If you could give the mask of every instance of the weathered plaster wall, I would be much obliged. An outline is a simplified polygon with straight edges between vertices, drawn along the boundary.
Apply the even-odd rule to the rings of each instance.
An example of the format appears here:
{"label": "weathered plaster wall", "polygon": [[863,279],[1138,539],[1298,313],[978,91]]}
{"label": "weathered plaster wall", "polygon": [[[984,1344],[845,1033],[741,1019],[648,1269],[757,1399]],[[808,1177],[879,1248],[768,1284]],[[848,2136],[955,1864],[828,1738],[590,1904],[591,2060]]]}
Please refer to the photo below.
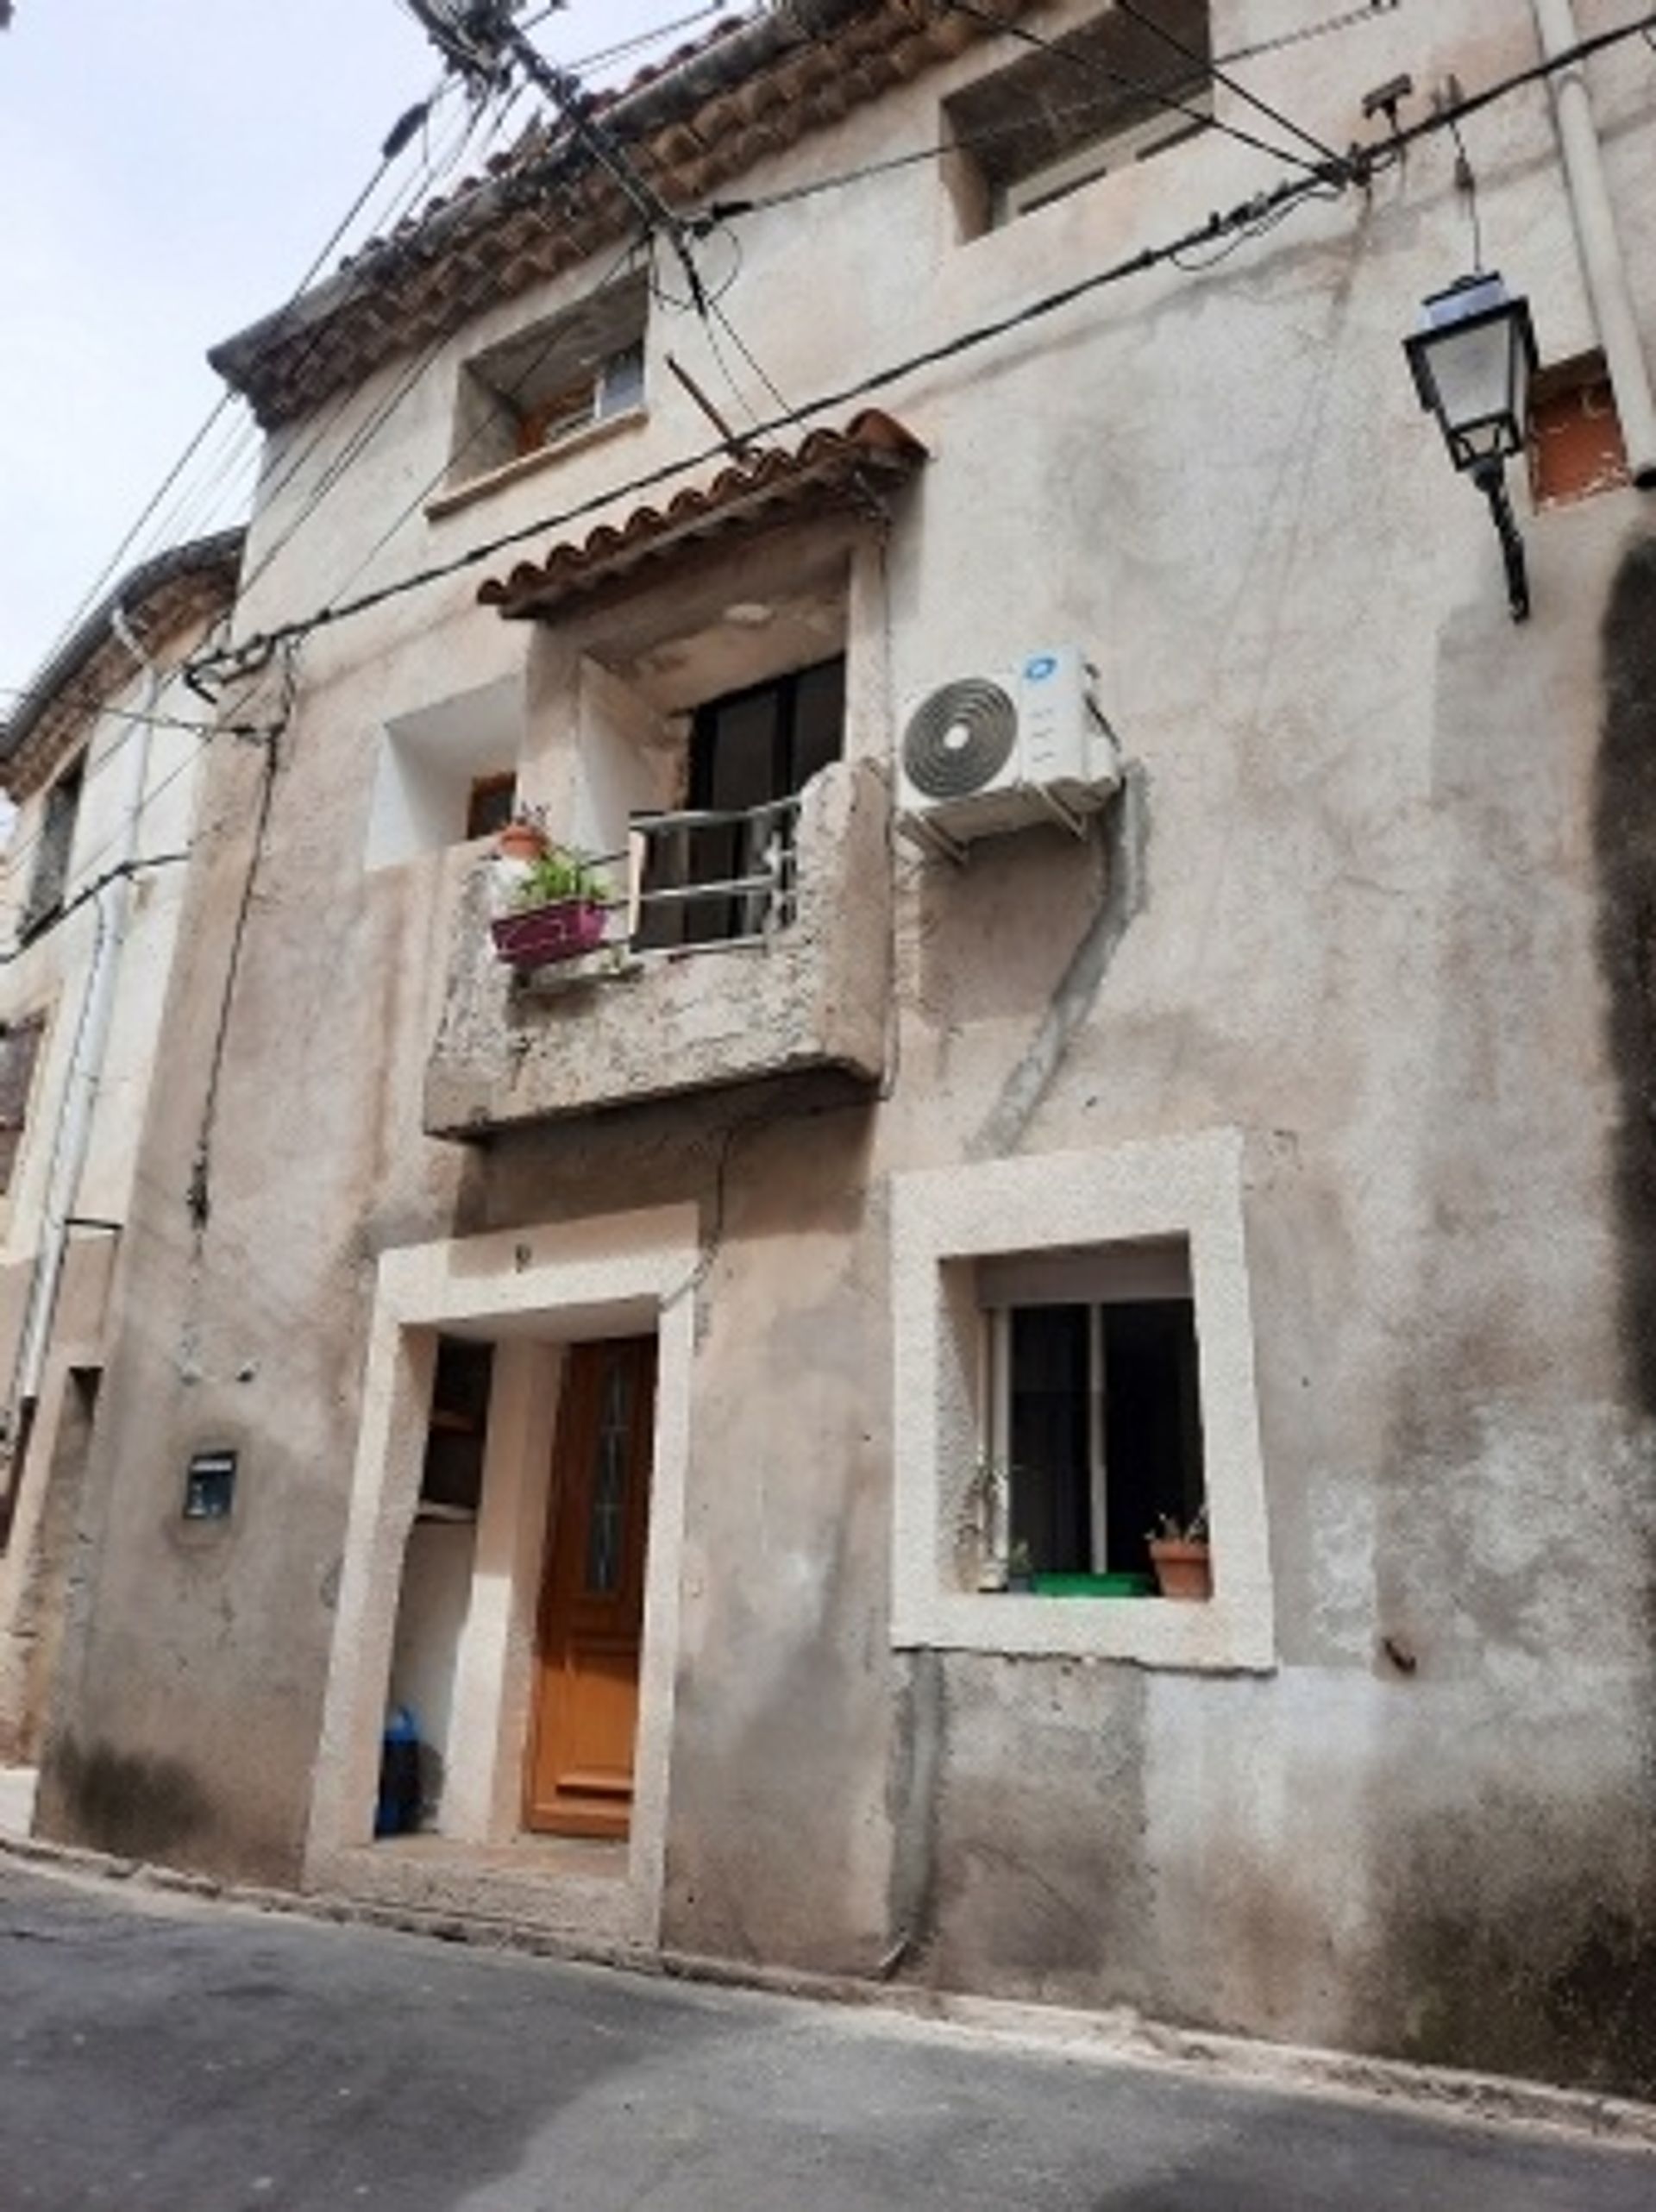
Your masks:
{"label": "weathered plaster wall", "polygon": [[[851,655],[875,640],[887,731],[914,692],[1050,641],[1088,646],[1144,813],[1131,908],[1116,908],[1126,852],[1033,831],[950,868],[895,857],[894,1040],[881,1093],[856,1101],[781,1084],[511,1134],[472,1153],[424,1138],[419,1112],[461,855],[361,874],[376,741],[386,721],[515,672],[528,641],[472,607],[467,575],[310,640],[248,916],[212,1134],[211,1216],[198,1239],[184,1211],[259,790],[256,759],[216,753],[146,1148],[86,1533],[97,1564],[76,1620],[41,1816],[50,1832],[291,1877],[306,1819],[376,1254],[449,1235],[695,1201],[701,1225],[662,1934],[676,1946],[1146,2010],[1218,2026],[1652,2089],[1653,1423],[1647,1373],[1648,510],[1629,492],[1527,522],[1536,614],[1513,629],[1486,521],[1419,418],[1397,348],[1418,302],[1466,258],[1448,148],[1433,141],[1337,204],[1314,205],[1204,273],[1164,267],[899,384],[882,396],[932,449],[852,615]],[[1065,1660],[889,1650],[888,1175],[1013,1152],[1035,1157],[1225,1127],[1245,1131],[1246,1233],[1280,1664],[1246,1681]],[[965,247],[929,164],[750,220],[731,311],[781,387],[802,398],[1128,255],[1270,180],[1258,157],[1212,135]],[[249,597],[245,626],[306,608],[356,568],[411,487],[442,468],[457,361],[579,289],[567,285],[468,332]],[[1533,59],[1525,10],[1390,15],[1249,65],[1251,85],[1339,143],[1358,129],[1361,92],[1401,69],[1477,82]],[[1477,119],[1484,236],[1558,358],[1591,338],[1542,94]],[[564,506],[706,438],[659,362],[668,344],[703,371],[692,325],[653,323],[649,420],[551,471]],[[929,141],[937,101],[981,56],[753,176],[755,192]],[[568,657],[530,657],[524,788],[568,792]],[[243,1443],[237,1521],[198,1541],[176,1519],[188,1450]],[[1654,205],[1634,61],[1607,66],[1623,206]],[[457,550],[482,531],[474,506],[400,536],[358,583]],[[1215,9],[1221,50],[1281,34],[1288,11],[1257,0]],[[547,474],[490,495],[490,531],[553,511]],[[254,526],[254,567],[335,446],[327,442]]]}

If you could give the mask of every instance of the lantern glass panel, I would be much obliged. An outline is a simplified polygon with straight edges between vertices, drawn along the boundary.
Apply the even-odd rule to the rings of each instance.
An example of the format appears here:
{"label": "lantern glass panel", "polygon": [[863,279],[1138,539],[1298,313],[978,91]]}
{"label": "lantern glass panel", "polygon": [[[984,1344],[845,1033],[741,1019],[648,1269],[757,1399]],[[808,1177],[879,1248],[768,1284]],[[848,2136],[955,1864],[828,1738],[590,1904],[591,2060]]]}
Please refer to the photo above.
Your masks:
{"label": "lantern glass panel", "polygon": [[1503,317],[1452,328],[1433,335],[1428,342],[1429,364],[1435,381],[1438,407],[1446,433],[1477,453],[1504,450],[1503,435],[1510,418],[1510,375],[1514,352],[1510,324]]}

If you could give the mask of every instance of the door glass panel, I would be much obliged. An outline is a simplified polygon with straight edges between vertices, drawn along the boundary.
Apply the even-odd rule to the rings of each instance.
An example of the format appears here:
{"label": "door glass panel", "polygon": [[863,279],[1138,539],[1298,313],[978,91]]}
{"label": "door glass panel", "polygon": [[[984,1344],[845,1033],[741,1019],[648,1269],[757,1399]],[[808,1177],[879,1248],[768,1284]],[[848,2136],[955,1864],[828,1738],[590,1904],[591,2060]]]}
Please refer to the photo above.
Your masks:
{"label": "door glass panel", "polygon": [[585,1585],[588,1595],[612,1595],[618,1589],[622,1572],[631,1409],[631,1375],[627,1360],[615,1354],[607,1361],[603,1382],[587,1538]]}

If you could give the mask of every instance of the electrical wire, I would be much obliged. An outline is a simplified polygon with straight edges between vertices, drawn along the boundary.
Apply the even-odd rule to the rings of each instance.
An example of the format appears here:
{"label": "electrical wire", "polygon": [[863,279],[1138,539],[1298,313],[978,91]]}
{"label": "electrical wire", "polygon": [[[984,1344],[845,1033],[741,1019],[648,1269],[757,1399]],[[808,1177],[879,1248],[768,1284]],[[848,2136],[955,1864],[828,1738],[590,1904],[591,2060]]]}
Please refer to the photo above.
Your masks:
{"label": "electrical wire", "polygon": [[[1025,132],[1028,126],[1021,116],[991,124],[806,183],[750,198],[716,200],[690,220],[699,234],[706,235],[735,217],[771,211],[906,167],[932,162],[955,152],[972,152]],[[1402,0],[1369,0],[1369,4],[1274,39],[1230,50],[1207,66],[1209,74],[1283,47],[1371,22],[1378,14],[1396,9]],[[1095,114],[1095,103],[1044,105],[1042,113],[1055,123],[1078,120]],[[1158,90],[1186,81],[1187,72],[1158,81]]]}
{"label": "electrical wire", "polygon": [[[189,732],[204,736],[224,734],[253,736],[260,733],[257,726],[197,720],[99,704],[95,694],[78,694],[66,689],[54,694],[92,721],[112,720],[147,726]],[[0,687],[0,696],[27,699],[34,694],[10,687]]]}
{"label": "electrical wire", "polygon": [[[204,744],[223,735],[255,742],[272,737],[274,726],[259,721],[227,720],[199,723],[133,710],[108,707],[100,710],[97,720],[118,720],[126,726],[83,776],[82,796],[115,766],[125,745],[132,741],[138,726],[153,726],[189,732]],[[0,861],[9,879],[15,882],[26,862],[43,840],[44,820],[30,837],[0,853]],[[141,815],[152,801],[194,765],[200,753],[193,749],[141,804],[135,819]],[[113,836],[81,859],[82,869],[90,865],[116,841]],[[248,693],[237,705],[243,709],[254,694]]]}
{"label": "electrical wire", "polygon": [[67,921],[72,914],[116,881],[161,867],[181,864],[191,858],[189,849],[181,851],[141,857],[119,864],[85,886],[36,929],[31,931],[26,940],[0,951],[0,967],[10,965],[25,957],[34,946]]}
{"label": "electrical wire", "polygon": [[[720,302],[715,299],[709,302],[709,313],[723,330],[750,368],[762,385],[770,399],[786,414],[792,412],[789,401],[740,334]],[[709,325],[708,333],[710,342],[713,342],[713,332]],[[725,368],[727,381],[734,382]]]}
{"label": "electrical wire", "polygon": [[[156,511],[237,396],[227,390],[220,397],[85,593],[62,628],[47,658],[70,637],[116,573]],[[379,188],[391,164],[384,158],[312,259],[290,294],[290,306],[303,296]]]}
{"label": "electrical wire", "polygon": [[1484,267],[1481,223],[1477,178],[1468,154],[1458,120],[1454,118],[1448,124],[1456,150],[1455,180],[1458,188],[1465,199],[1471,236],[1472,267],[1473,273],[1482,273]]}
{"label": "electrical wire", "polygon": [[[1321,188],[1312,181],[1297,179],[1260,196],[1228,217],[1217,217],[1166,247],[1146,248],[1001,316],[781,413],[756,426],[756,435],[768,437],[830,409],[837,409],[1063,309],[1097,292],[1226,235],[1231,229],[1258,222],[1275,206],[1298,204]],[[426,585],[447,579],[537,536],[568,525],[729,455],[724,441],[665,462],[561,510],[474,545],[461,553],[351,600],[334,603],[252,638],[231,653],[198,657],[192,664],[198,676],[235,667],[242,657],[304,636],[326,625],[354,616]]]}
{"label": "electrical wire", "polygon": [[[480,424],[405,503],[333,594],[335,599],[347,591],[372,564],[398,531],[423,506],[452,475],[456,463],[494,427],[487,419]],[[555,330],[501,395],[510,400],[526,390],[541,367],[562,342],[562,332]],[[614,263],[588,298],[596,298],[618,282],[625,267],[640,250],[641,242],[630,240],[620,258]]]}
{"label": "electrical wire", "polygon": [[[853,403],[1071,305],[1075,301],[1213,245],[1320,196],[1340,179],[1292,179],[1167,243],[1138,252],[944,341],[789,409],[757,426],[760,436],[773,436],[818,414]],[[728,455],[720,443],[643,472],[558,511],[500,534],[353,600],[337,601],[260,633],[231,653],[194,659],[199,675],[235,666],[240,658],[294,639],[472,569],[539,535],[559,529]],[[1641,19],[1588,37],[1564,53],[1509,76],[1395,135],[1378,148],[1358,148],[1353,155],[1353,181],[1397,159],[1402,146],[1434,134],[1468,116],[1656,25],[1656,10]]]}
{"label": "electrical wire", "polygon": [[1338,165],[1343,159],[1332,148],[1270,104],[1236,81],[1223,67],[1199,52],[1136,4],[1136,0],[1114,0],[1118,10],[1251,108],[1313,149],[1324,160]]}
{"label": "electrical wire", "polygon": [[[377,437],[451,338],[447,330],[436,333],[412,356],[392,386],[348,436],[304,493],[298,511],[285,524],[242,580],[241,593],[244,599],[265,576],[285,550]],[[311,424],[261,494],[267,512],[326,443],[356,394],[343,389]],[[414,197],[427,195],[457,164],[477,125],[478,111],[474,111],[458,140],[447,150],[430,185],[422,179]],[[298,375],[322,341],[317,331],[289,374]],[[507,93],[500,116],[484,140],[486,146],[499,135],[500,121],[516,93]]]}
{"label": "electrical wire", "polygon": [[[648,185],[637,185],[631,160],[577,108],[580,88],[574,74],[549,67],[549,76],[566,133],[564,156],[582,150],[610,175],[624,194],[649,216],[646,236],[665,227],[690,280],[692,302],[709,332],[710,344],[733,389],[736,385],[723,358],[710,320],[718,304],[702,282],[681,221]],[[270,566],[392,416],[450,337],[445,330],[408,365],[398,386],[329,465],[301,511],[265,553],[242,587],[244,594]],[[486,422],[398,513],[333,596],[339,597],[364,573],[394,534],[453,473],[455,461],[491,428]],[[555,330],[505,393],[508,399],[526,387],[560,341]],[[730,337],[782,406],[787,405],[725,316],[718,317]],[[621,260],[598,287],[603,290],[636,249],[630,241]],[[730,282],[741,267],[739,242]],[[542,225],[548,228],[548,215],[541,212]]]}
{"label": "electrical wire", "polygon": [[[1314,176],[1286,181],[1162,246],[1145,248],[1003,314],[781,413],[758,426],[758,435],[773,436],[816,415],[848,405],[1132,278],[1203,249],[1314,198],[1322,198],[1342,180]],[[459,574],[524,544],[728,456],[723,441],[616,483],[562,509],[494,537],[351,600],[337,601],[256,635],[232,650],[196,657],[190,664],[199,676],[235,669],[251,657]],[[1354,148],[1348,181],[1357,182],[1398,159],[1402,148],[1637,35],[1656,28],[1656,9],[1640,19],[1584,38],[1565,52],[1502,79],[1371,148]]]}
{"label": "electrical wire", "polygon": [[[9,882],[19,881],[24,866],[41,844],[45,833],[44,822],[33,835],[0,857]],[[153,788],[134,815],[135,821],[179,779],[193,770],[200,756],[194,748]],[[95,768],[86,771],[83,781],[81,798],[113,765],[126,737],[114,744]],[[80,858],[77,872],[84,872],[117,841],[118,831]],[[257,726],[236,734],[263,739],[270,734],[268,726]],[[30,933],[31,945],[53,925]]]}
{"label": "electrical wire", "polygon": [[[1269,142],[1166,91],[1016,22],[1004,21],[971,0],[943,0],[944,5],[988,28],[1063,61],[1095,77],[1117,85],[1167,111],[1178,113],[1201,128],[1211,128],[1251,148],[1322,178],[1330,167],[1327,160],[1312,163],[1291,149]],[[1333,167],[1342,171],[1346,164],[1337,158]]]}

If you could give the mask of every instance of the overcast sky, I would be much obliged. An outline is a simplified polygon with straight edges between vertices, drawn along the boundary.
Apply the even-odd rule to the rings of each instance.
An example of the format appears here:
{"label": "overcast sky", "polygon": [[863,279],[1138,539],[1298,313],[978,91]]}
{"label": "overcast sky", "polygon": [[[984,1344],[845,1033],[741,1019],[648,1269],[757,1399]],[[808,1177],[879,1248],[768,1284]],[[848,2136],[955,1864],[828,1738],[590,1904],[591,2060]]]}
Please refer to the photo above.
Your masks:
{"label": "overcast sky", "polygon": [[[220,386],[204,360],[207,347],[281,304],[376,169],[389,126],[436,85],[440,66],[399,0],[19,0],[0,44],[0,687],[22,688],[217,397]],[[534,30],[543,51],[570,62],[697,14],[702,0],[573,0]],[[239,402],[168,506],[183,537],[235,518],[213,510],[209,489],[231,483]],[[414,185],[459,135],[464,108],[449,98],[387,177],[378,206]],[[673,49],[673,38],[592,72],[593,82],[625,75]],[[712,27],[708,11],[679,35],[688,39]]]}

